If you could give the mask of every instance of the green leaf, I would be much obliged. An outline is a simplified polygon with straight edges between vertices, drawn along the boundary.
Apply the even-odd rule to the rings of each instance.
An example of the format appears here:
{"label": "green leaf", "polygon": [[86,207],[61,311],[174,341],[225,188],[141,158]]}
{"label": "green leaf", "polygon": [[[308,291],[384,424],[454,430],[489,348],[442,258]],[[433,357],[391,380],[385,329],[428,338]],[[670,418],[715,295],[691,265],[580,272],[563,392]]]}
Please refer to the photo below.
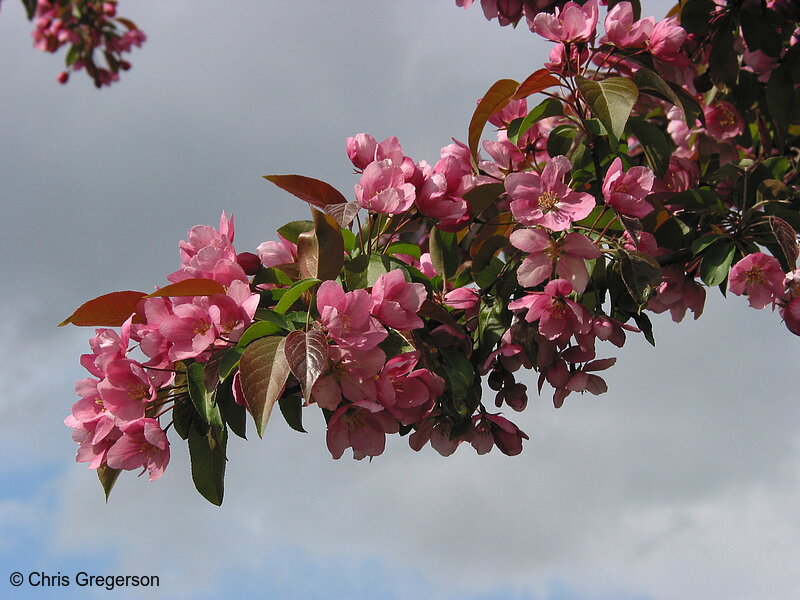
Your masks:
{"label": "green leaf", "polygon": [[727,278],[736,250],[735,245],[730,241],[713,244],[708,248],[704,254],[700,267],[700,275],[703,282],[710,286],[715,286],[720,284]]}
{"label": "green leaf", "polygon": [[652,70],[645,68],[641,68],[633,75],[633,81],[641,92],[644,92],[670,102],[677,107],[683,112],[683,104],[680,97],[668,84],[662,77]]}
{"label": "green leaf", "polygon": [[253,417],[259,437],[263,437],[263,433],[269,419],[274,404],[282,394],[290,372],[289,364],[284,353],[285,337],[272,336],[258,339],[247,346],[240,360],[240,380],[246,403]]}
{"label": "green leaf", "polygon": [[419,261],[421,254],[421,249],[419,245],[413,243],[403,242],[395,242],[388,247],[386,254],[390,255],[403,254],[411,256]]}
{"label": "green leaf", "polygon": [[337,190],[329,184],[319,180],[300,175],[266,175],[264,178],[286,191],[316,207],[323,209],[327,206],[333,204],[342,204],[347,202],[346,198]]}
{"label": "green leaf", "polygon": [[687,32],[701,34],[707,32],[710,24],[709,16],[715,12],[716,6],[713,0],[689,0],[683,4],[680,15],[680,21],[681,25]]}
{"label": "green leaf", "polygon": [[241,347],[235,346],[228,349],[222,357],[219,364],[219,374],[220,380],[226,380],[238,367],[240,358],[244,350]]}
{"label": "green leaf", "polygon": [[468,144],[474,163],[477,164],[478,147],[483,130],[490,116],[502,109],[513,99],[520,86],[518,82],[508,79],[503,79],[494,83],[484,95],[478,104],[471,118],[468,130]]}
{"label": "green leaf", "polygon": [[630,80],[623,77],[610,77],[601,81],[594,81],[578,76],[576,80],[578,89],[594,115],[598,118],[615,141],[623,136],[625,126],[634,105],[638,97],[638,87]]}
{"label": "green leaf", "polygon": [[442,275],[445,279],[450,279],[457,271],[461,263],[461,254],[458,243],[457,236],[453,233],[441,231],[439,228],[434,226],[431,230],[429,240],[429,244],[432,264],[438,273]]}
{"label": "green leaf", "polygon": [[353,232],[348,229],[341,229],[341,234],[343,239],[344,245],[345,250],[348,254],[353,252],[357,245],[358,240]]}
{"label": "green leaf", "polygon": [[293,284],[280,299],[274,309],[275,312],[281,314],[285,314],[291,307],[302,295],[305,292],[320,282],[320,280],[313,278],[307,278],[299,281]]}
{"label": "green leaf", "polygon": [[648,316],[643,312],[639,313],[634,313],[632,316],[638,327],[642,332],[648,342],[655,347],[656,343],[654,338],[652,324]]}
{"label": "green leaf", "polygon": [[637,251],[625,250],[619,250],[617,255],[620,266],[620,274],[630,296],[640,305],[646,301],[660,284],[662,279],[662,272],[659,263],[648,255]]}
{"label": "green leaf", "polygon": [[613,210],[607,210],[605,206],[596,206],[587,217],[575,223],[583,227],[590,227],[594,226],[596,231],[600,232],[607,228],[610,231],[624,231],[624,226],[617,218],[617,216]]}
{"label": "green leaf", "polygon": [[111,492],[118,478],[122,471],[121,469],[113,469],[102,463],[96,470],[97,475],[102,487],[105,497],[107,503]]}
{"label": "green leaf", "polygon": [[727,210],[718,195],[710,189],[706,188],[699,188],[682,192],[674,195],[669,198],[669,204],[683,205],[687,209],[698,209],[705,211],[725,214]]}
{"label": "green leaf", "polygon": [[772,72],[769,80],[766,85],[765,96],[770,115],[784,136],[789,125],[791,112],[791,105],[794,83],[788,69],[785,65],[781,64]]}
{"label": "green leaf", "polygon": [[35,17],[38,0],[22,0],[23,5],[25,8],[27,20],[31,20]]}
{"label": "green leaf", "polygon": [[698,255],[710,246],[722,239],[727,239],[720,235],[715,233],[708,233],[695,240],[692,244],[691,249],[694,256]]}
{"label": "green leaf", "polygon": [[306,433],[302,425],[302,408],[303,400],[298,396],[292,395],[282,397],[279,401],[279,407],[285,420],[290,427],[296,431]]}
{"label": "green leaf", "polygon": [[516,119],[510,123],[507,131],[508,139],[514,144],[518,144],[520,138],[539,120],[550,117],[563,115],[563,107],[561,102],[553,98],[547,98],[531,110],[526,117],[520,119]]}
{"label": "green leaf", "polygon": [[221,414],[224,421],[230,429],[239,437],[246,439],[246,433],[247,413],[245,407],[237,403],[234,398],[232,388],[233,382],[232,378],[220,383],[215,390],[215,398]]}
{"label": "green leaf", "polygon": [[223,430],[216,432],[212,426],[205,435],[197,432],[195,428],[190,428],[188,442],[190,456],[192,479],[198,492],[211,503],[220,506],[223,500],[224,490],[224,480],[226,461],[226,453],[227,433]]}
{"label": "green leaf", "polygon": [[345,264],[343,272],[343,277],[348,290],[362,289],[372,287],[379,277],[387,273],[389,269],[388,259],[382,255],[376,254],[370,254],[368,255],[361,255],[350,261]]}
{"label": "green leaf", "polygon": [[213,390],[209,392],[206,387],[204,380],[205,370],[205,365],[202,363],[195,362],[187,365],[187,379],[189,394],[192,401],[198,413],[205,421],[205,422],[218,427],[222,427],[223,423],[221,415],[215,402]]}
{"label": "green leaf", "polygon": [[651,169],[658,177],[662,177],[666,172],[669,166],[671,155],[673,151],[673,145],[670,138],[657,126],[649,122],[639,118],[631,118],[628,122],[628,129],[639,141],[642,147],[648,165]]}
{"label": "green leaf", "polygon": [[326,335],[318,330],[313,329],[309,331],[293,331],[286,337],[284,353],[290,369],[292,373],[298,381],[303,391],[303,397],[306,402],[310,401],[312,389],[316,381],[329,366],[329,349]]}
{"label": "green leaf", "polygon": [[490,183],[488,184],[480,185],[465,193],[463,197],[468,204],[472,215],[476,217],[480,216],[482,212],[492,204],[496,202],[501,195],[505,193],[505,189],[503,183]]}
{"label": "green leaf", "polygon": [[510,326],[511,314],[505,307],[505,302],[482,297],[478,313],[478,326],[475,339],[478,343],[477,357],[473,357],[480,365],[491,353],[503,335]]}
{"label": "green leaf", "polygon": [[315,224],[310,220],[298,220],[286,224],[277,230],[277,232],[280,236],[288,241],[296,244],[300,234],[313,229]]}
{"label": "green leaf", "polygon": [[731,87],[735,85],[737,81],[739,70],[738,54],[734,47],[734,42],[737,37],[730,25],[719,23],[719,28],[713,36],[710,55],[708,61],[708,72],[713,82],[718,88]]}
{"label": "green leaf", "polygon": [[457,419],[465,419],[471,416],[478,404],[480,399],[478,395],[481,386],[476,383],[475,369],[471,362],[459,351],[447,348],[440,348],[440,354],[444,369],[446,385],[446,397],[442,403],[446,413]]}
{"label": "green leaf", "polygon": [[562,155],[567,156],[574,144],[575,140],[579,133],[576,127],[568,124],[564,124],[553,129],[548,136],[547,145],[547,152],[552,157]]}

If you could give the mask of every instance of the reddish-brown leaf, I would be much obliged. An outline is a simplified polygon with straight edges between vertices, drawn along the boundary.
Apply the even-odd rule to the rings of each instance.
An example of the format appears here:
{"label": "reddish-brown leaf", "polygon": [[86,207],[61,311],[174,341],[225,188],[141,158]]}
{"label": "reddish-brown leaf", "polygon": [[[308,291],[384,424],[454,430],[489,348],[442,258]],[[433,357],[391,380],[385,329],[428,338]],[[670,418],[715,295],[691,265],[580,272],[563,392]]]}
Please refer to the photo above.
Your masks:
{"label": "reddish-brown leaf", "polygon": [[281,336],[268,336],[254,341],[247,346],[240,360],[240,379],[246,402],[255,422],[257,433],[261,437],[269,419],[274,405],[283,393],[290,371],[284,350],[286,338]]}
{"label": "reddish-brown leaf", "polygon": [[338,225],[333,218],[319,211],[312,209],[314,224],[314,229],[300,234],[298,238],[298,265],[301,278],[315,278],[321,280],[335,279],[341,272],[344,262],[344,242]]}
{"label": "reddish-brown leaf", "polygon": [[147,295],[143,292],[129,291],[120,291],[103,295],[86,302],[76,309],[72,314],[59,324],[59,327],[72,323],[77,326],[111,327],[119,327],[135,312],[138,302]]}
{"label": "reddish-brown leaf", "polygon": [[194,278],[181,281],[165,286],[145,297],[157,297],[204,296],[218,294],[225,294],[226,290],[222,284],[214,280],[206,278]]}
{"label": "reddish-brown leaf", "polygon": [[485,94],[476,107],[470,122],[468,132],[468,143],[474,162],[477,163],[478,147],[483,130],[490,116],[503,108],[513,99],[519,88],[518,82],[510,79],[503,79],[494,83]]}
{"label": "reddish-brown leaf", "polygon": [[328,183],[312,178],[300,175],[266,175],[264,178],[286,191],[316,207],[323,208],[328,205],[346,203],[346,198],[336,189]]}
{"label": "reddish-brown leaf", "polygon": [[797,263],[798,258],[800,255],[800,248],[798,247],[797,234],[792,226],[783,219],[775,216],[768,216],[767,218],[772,232],[786,259],[788,265],[793,268]]}
{"label": "reddish-brown leaf", "polygon": [[550,73],[548,69],[544,68],[534,72],[525,79],[519,86],[517,92],[513,95],[513,99],[521,99],[542,91],[548,88],[559,84],[559,80]]}
{"label": "reddish-brown leaf", "polygon": [[336,221],[340,228],[347,228],[355,218],[360,208],[359,204],[355,202],[348,202],[343,204],[333,204],[325,206],[323,210]]}
{"label": "reddish-brown leaf", "polygon": [[305,401],[308,402],[311,396],[311,391],[314,384],[322,373],[328,368],[329,356],[327,338],[321,331],[311,330],[307,332],[293,331],[287,336],[284,350],[289,367],[292,373],[298,380],[302,388]]}

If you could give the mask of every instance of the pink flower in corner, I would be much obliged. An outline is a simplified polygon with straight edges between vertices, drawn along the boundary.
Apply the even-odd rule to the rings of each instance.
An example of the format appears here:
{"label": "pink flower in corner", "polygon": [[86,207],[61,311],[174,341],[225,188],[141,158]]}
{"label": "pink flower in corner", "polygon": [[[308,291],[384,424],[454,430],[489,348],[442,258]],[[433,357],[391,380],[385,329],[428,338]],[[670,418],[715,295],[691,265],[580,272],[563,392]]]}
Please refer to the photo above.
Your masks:
{"label": "pink flower in corner", "polygon": [[392,136],[378,143],[374,137],[368,134],[360,133],[353,137],[348,137],[346,141],[346,151],[348,156],[355,167],[362,170],[366,168],[371,162],[378,161],[389,160],[391,163],[399,166],[403,162],[404,156],[402,148],[397,137]]}
{"label": "pink flower in corner", "polygon": [[423,321],[417,314],[428,295],[423,284],[419,283],[407,283],[400,269],[394,269],[378,278],[372,289],[372,314],[384,324],[395,329],[404,330],[410,330],[419,328],[423,326]]}
{"label": "pink flower in corner", "polygon": [[773,304],[783,294],[785,276],[777,259],[761,252],[757,252],[748,255],[734,265],[730,270],[728,284],[729,291],[737,295],[747,295],[751,307],[761,309],[769,304]]}
{"label": "pink flower in corner", "polygon": [[549,40],[556,42],[587,42],[594,39],[598,18],[598,6],[596,0],[590,0],[582,6],[574,2],[568,2],[561,8],[555,8],[555,15],[543,12],[536,15],[533,20],[533,29],[536,33]]}
{"label": "pink flower in corner", "polygon": [[600,257],[600,250],[585,236],[578,233],[569,233],[559,240],[555,240],[545,231],[538,229],[518,229],[511,234],[510,241],[514,247],[529,253],[518,269],[517,276],[519,283],[525,287],[534,287],[551,277],[554,263],[558,277],[569,281],[576,292],[584,292],[589,278],[585,260],[594,259]]}
{"label": "pink flower in corner", "polygon": [[541,174],[533,172],[514,173],[505,178],[505,190],[512,199],[510,206],[514,219],[525,225],[539,225],[554,231],[563,231],[569,228],[572,222],[585,218],[595,206],[595,200],[591,194],[573,190],[563,182],[565,175],[573,168],[567,157],[560,155],[549,160]]}
{"label": "pink flower in corner", "polygon": [[606,203],[620,213],[637,218],[642,218],[653,211],[653,207],[644,200],[651,193],[654,181],[654,174],[649,168],[640,166],[630,168],[627,172],[623,172],[621,159],[617,157],[612,163],[606,174],[602,188],[603,193]]}
{"label": "pink flower in corner", "polygon": [[165,433],[156,419],[144,418],[121,426],[122,435],[107,452],[107,463],[110,468],[132,470],[141,467],[147,469],[150,481],[154,481],[163,475],[170,458],[169,443]]}

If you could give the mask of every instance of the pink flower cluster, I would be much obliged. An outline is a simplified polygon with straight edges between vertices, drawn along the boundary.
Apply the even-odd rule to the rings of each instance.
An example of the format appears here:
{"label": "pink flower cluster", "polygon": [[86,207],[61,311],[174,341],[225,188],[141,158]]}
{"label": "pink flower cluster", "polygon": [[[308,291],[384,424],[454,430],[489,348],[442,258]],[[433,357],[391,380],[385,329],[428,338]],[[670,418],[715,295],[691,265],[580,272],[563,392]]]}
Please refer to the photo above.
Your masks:
{"label": "pink flower cluster", "polygon": [[[81,398],[74,406],[65,424],[73,428],[73,437],[80,445],[77,456],[78,462],[88,462],[92,470],[102,466],[128,470],[145,467],[151,480],[161,477],[169,459],[169,443],[157,419],[163,407],[173,400],[169,391],[174,380],[177,362],[186,360],[207,361],[213,349],[232,346],[252,322],[259,300],[258,294],[251,292],[248,280],[239,264],[232,243],[234,235],[233,220],[222,213],[219,230],[203,225],[189,230],[188,240],[180,243],[182,268],[168,277],[174,282],[205,278],[219,282],[226,291],[212,295],[144,298],[139,304],[136,314],[128,319],[118,334],[110,329],[98,329],[90,342],[92,353],[81,356],[81,363],[92,376],[76,383],[76,392]],[[130,341],[135,341],[147,360],[142,362],[130,358]]]}
{"label": "pink flower cluster", "polygon": [[[35,48],[54,54],[63,46],[70,45],[70,50],[67,59],[67,70],[60,73],[57,79],[62,84],[67,82],[71,71],[77,71],[85,68],[97,87],[108,85],[118,80],[120,70],[127,70],[131,67],[130,63],[122,58],[123,54],[131,52],[133,47],[140,47],[147,37],[128,19],[117,19],[117,0],[38,0],[33,35]],[[95,51],[102,54],[107,62],[105,67],[98,66],[95,61]]]}

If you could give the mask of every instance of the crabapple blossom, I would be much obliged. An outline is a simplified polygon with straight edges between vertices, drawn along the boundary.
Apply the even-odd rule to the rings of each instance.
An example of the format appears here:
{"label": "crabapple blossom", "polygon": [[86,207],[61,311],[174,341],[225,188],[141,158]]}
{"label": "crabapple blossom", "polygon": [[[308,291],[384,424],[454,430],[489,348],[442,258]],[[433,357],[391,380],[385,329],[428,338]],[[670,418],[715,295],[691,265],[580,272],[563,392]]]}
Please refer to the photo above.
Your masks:
{"label": "crabapple blossom", "polygon": [[596,204],[592,195],[584,192],[578,192],[572,189],[563,182],[565,175],[573,168],[567,157],[559,154],[546,164],[541,174],[534,172],[513,173],[506,178],[504,183],[506,191],[512,199],[510,206],[514,218],[523,225],[539,225],[554,231],[563,231],[569,228],[573,222],[587,217]]}
{"label": "crabapple blossom", "polygon": [[413,205],[416,193],[414,185],[406,182],[406,177],[403,169],[388,160],[383,160],[370,163],[364,170],[359,182],[355,187],[356,197],[361,207],[373,212],[392,214],[397,214],[405,212]]}
{"label": "crabapple blossom", "polygon": [[134,470],[141,467],[147,470],[150,482],[162,477],[170,458],[169,443],[165,434],[157,420],[148,417],[120,425],[121,436],[107,452],[106,461],[109,467],[116,469]]}
{"label": "crabapple blossom", "polygon": [[538,229],[518,229],[513,232],[509,238],[513,246],[528,253],[517,271],[518,282],[525,287],[534,287],[551,277],[554,263],[557,277],[569,281],[575,291],[581,292],[585,290],[589,277],[585,261],[600,258],[600,251],[588,238],[581,234],[573,232],[555,240],[545,231]]}
{"label": "crabapple blossom", "polygon": [[583,5],[569,1],[561,7],[555,9],[555,14],[541,13],[535,16],[533,20],[533,29],[536,33],[549,40],[556,42],[588,42],[594,39],[598,18],[598,9],[597,0],[590,0]]}
{"label": "crabapple blossom", "polygon": [[611,164],[606,174],[602,188],[605,202],[620,213],[641,219],[653,211],[653,207],[645,201],[646,196],[652,191],[654,180],[654,174],[649,168],[641,166],[633,167],[623,173],[621,160],[618,156]]}
{"label": "crabapple blossom", "polygon": [[428,295],[423,284],[419,283],[407,283],[400,269],[395,269],[379,277],[372,288],[372,314],[385,325],[396,329],[405,330],[417,329],[423,326],[423,322],[417,314]]}
{"label": "crabapple blossom", "polygon": [[527,309],[525,320],[529,322],[539,321],[539,331],[547,340],[560,340],[565,341],[574,334],[584,334],[588,332],[591,326],[591,318],[587,311],[582,305],[566,297],[574,291],[571,284],[563,279],[554,279],[547,284],[543,292],[533,292],[520,299],[510,302],[508,306],[510,310]]}
{"label": "crabapple blossom", "polygon": [[722,142],[733,138],[741,134],[744,130],[744,120],[732,104],[723,100],[717,100],[712,104],[704,107],[704,112],[706,123],[706,130],[709,135],[717,141]]}
{"label": "crabapple blossom", "polygon": [[731,268],[728,281],[728,288],[731,293],[738,295],[747,295],[751,307],[761,309],[775,302],[783,294],[785,276],[777,259],[761,252],[755,252],[744,257]]}
{"label": "crabapple blossom", "polygon": [[652,34],[655,22],[653,16],[635,21],[631,2],[624,1],[616,4],[608,13],[605,19],[604,25],[606,33],[606,40],[617,47],[624,48],[639,47],[644,46]]}
{"label": "crabapple blossom", "polygon": [[340,285],[333,281],[325,281],[320,286],[317,292],[317,308],[320,314],[320,322],[331,338],[343,347],[365,350],[373,348],[386,338],[388,334],[377,319],[370,314],[373,304],[373,298],[366,290],[358,289],[351,292],[345,292]]}
{"label": "crabapple blossom", "polygon": [[340,406],[329,419],[326,437],[328,449],[334,459],[339,459],[347,448],[351,447],[355,458],[372,457],[382,454],[385,447],[386,433],[395,433],[400,429],[397,421],[386,411],[373,412],[351,405]]}

